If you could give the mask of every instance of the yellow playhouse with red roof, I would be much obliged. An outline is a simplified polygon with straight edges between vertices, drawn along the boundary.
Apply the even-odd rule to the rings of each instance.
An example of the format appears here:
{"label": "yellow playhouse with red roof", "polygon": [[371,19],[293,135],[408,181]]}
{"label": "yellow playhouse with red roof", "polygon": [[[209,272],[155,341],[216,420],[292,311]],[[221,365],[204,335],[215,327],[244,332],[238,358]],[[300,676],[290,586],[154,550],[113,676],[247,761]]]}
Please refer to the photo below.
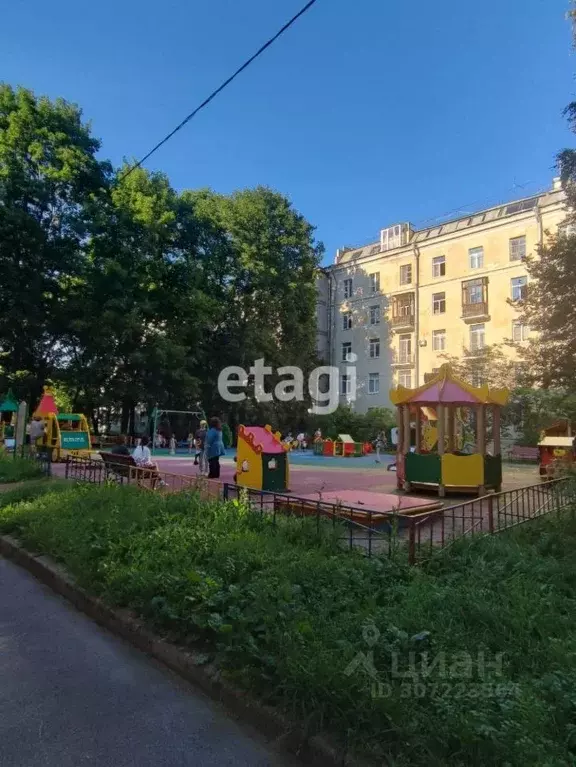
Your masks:
{"label": "yellow playhouse with red roof", "polygon": [[275,492],[285,492],[288,488],[289,475],[288,452],[291,447],[282,442],[280,432],[273,432],[270,424],[264,427],[254,426],[248,427],[241,425],[238,430],[235,482],[239,485],[254,489]]}
{"label": "yellow playhouse with red roof", "polygon": [[53,461],[63,460],[67,455],[85,457],[91,457],[91,436],[88,422],[84,414],[70,413],[59,413],[55,400],[53,390],[49,387],[44,387],[44,393],[33,415],[34,419],[42,419],[45,424],[44,436],[38,440],[39,444],[50,450]]}
{"label": "yellow playhouse with red roof", "polygon": [[[443,365],[437,375],[419,388],[410,389],[400,386],[390,391],[390,399],[397,408],[399,434],[397,456],[397,477],[399,489],[410,491],[413,487],[436,488],[440,496],[451,490],[482,494],[489,489],[499,491],[502,483],[502,462],[500,442],[500,410],[508,401],[509,393],[508,389],[489,389],[487,385],[475,388],[455,376],[448,365]],[[458,412],[464,410],[471,412],[470,423],[474,423],[475,445],[468,451],[459,450],[456,425]],[[433,408],[437,419],[437,441],[433,450],[424,450],[421,435],[422,421],[421,414],[428,408]],[[493,449],[489,452],[487,436],[489,426],[491,431]],[[415,432],[415,444],[411,445],[411,436],[413,425]]]}

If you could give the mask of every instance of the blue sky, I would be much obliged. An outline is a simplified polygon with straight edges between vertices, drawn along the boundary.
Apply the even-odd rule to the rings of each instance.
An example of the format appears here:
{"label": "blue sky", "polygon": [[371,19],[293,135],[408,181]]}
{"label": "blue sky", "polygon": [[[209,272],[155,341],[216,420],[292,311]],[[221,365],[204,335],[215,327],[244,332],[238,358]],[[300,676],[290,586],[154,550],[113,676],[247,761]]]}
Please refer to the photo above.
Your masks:
{"label": "blue sky", "polygon": [[[286,194],[314,225],[327,250],[326,261],[332,261],[336,247],[375,240],[381,226],[408,220],[418,226],[455,209],[469,210],[546,188],[552,179],[555,152],[573,141],[560,111],[573,98],[575,65],[566,13],[569,0],[485,0],[482,4],[451,0],[321,0],[274,47],[146,164],[166,172],[177,189],[210,186],[221,193],[264,183]],[[12,0],[3,7],[0,34],[0,79],[79,103],[103,143],[102,154],[114,161],[141,156],[304,4],[304,0],[163,0],[101,0],[96,5],[72,1]]]}

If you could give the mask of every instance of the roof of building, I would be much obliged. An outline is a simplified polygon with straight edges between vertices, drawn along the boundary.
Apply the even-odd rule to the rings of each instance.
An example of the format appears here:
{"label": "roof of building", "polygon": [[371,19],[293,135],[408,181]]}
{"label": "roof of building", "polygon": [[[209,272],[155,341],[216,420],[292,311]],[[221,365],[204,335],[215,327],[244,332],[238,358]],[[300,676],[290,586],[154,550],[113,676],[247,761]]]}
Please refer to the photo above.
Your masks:
{"label": "roof of building", "polygon": [[257,426],[247,427],[240,425],[238,432],[238,437],[244,440],[256,453],[277,454],[285,452],[290,447],[283,444],[281,440],[281,436],[279,432],[273,432],[270,426],[261,427]]}
{"label": "roof of building", "polygon": [[0,412],[18,412],[18,405],[13,394],[12,389],[9,389],[2,404],[0,404]]}
{"label": "roof of building", "polygon": [[446,404],[459,405],[490,404],[505,405],[509,397],[509,389],[489,389],[486,384],[476,389],[454,375],[449,365],[444,363],[436,375],[425,384],[415,389],[408,389],[402,386],[390,390],[390,399],[394,405],[409,404],[427,405]]}
{"label": "roof of building", "polygon": [[38,406],[34,412],[34,416],[45,416],[53,414],[58,415],[58,409],[55,402],[52,390],[48,387],[44,387],[44,392]]}
{"label": "roof of building", "polygon": [[352,262],[358,259],[373,256],[382,252],[391,253],[415,242],[420,243],[426,242],[438,237],[493,221],[533,210],[537,207],[559,201],[563,198],[564,192],[554,189],[543,194],[517,200],[471,214],[448,220],[440,224],[418,230],[412,230],[412,237],[408,242],[397,248],[382,251],[380,242],[373,242],[358,248],[347,248],[340,255],[337,261],[338,265]]}
{"label": "roof of building", "polygon": [[538,446],[557,447],[572,447],[574,443],[575,437],[557,436],[547,436],[538,442]]}

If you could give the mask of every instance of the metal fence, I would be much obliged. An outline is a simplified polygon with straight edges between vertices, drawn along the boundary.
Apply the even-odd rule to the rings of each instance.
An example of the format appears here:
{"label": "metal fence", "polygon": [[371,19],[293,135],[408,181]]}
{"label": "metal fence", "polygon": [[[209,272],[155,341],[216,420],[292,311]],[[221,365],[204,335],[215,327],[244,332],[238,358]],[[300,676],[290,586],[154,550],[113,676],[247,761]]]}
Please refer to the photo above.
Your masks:
{"label": "metal fence", "polygon": [[480,534],[488,535],[497,533],[549,513],[559,512],[576,502],[575,484],[566,477],[533,485],[491,494],[432,512],[410,523],[408,538],[409,562],[415,563],[429,557],[436,551],[452,544],[455,540]]}
{"label": "metal fence", "polygon": [[289,494],[255,490],[224,482],[222,489],[222,500],[237,500],[247,504],[254,512],[269,516],[274,522],[279,516],[302,520],[311,520],[320,536],[323,526],[329,525],[337,532],[337,536],[349,549],[358,548],[368,556],[377,555],[391,556],[396,547],[403,545],[399,532],[405,523],[405,517],[391,512],[378,512],[359,507],[323,501],[320,495],[317,500],[303,498]]}
{"label": "metal fence", "polygon": [[205,497],[245,503],[253,512],[269,516],[274,522],[279,516],[312,521],[319,535],[330,525],[337,531],[338,538],[350,549],[358,549],[368,556],[388,556],[403,553],[411,564],[422,562],[434,553],[465,537],[495,534],[543,515],[560,511],[576,503],[576,484],[567,477],[485,496],[442,508],[414,513],[372,511],[361,506],[344,505],[323,500],[321,494],[314,500],[289,494],[255,490],[196,476],[182,475],[124,465],[114,468],[102,461],[68,456],[65,465],[65,478],[96,484],[111,482],[136,485],[149,490],[161,489],[170,492],[197,490]]}
{"label": "metal fence", "polygon": [[222,483],[200,476],[180,475],[165,471],[142,468],[124,463],[113,464],[98,460],[67,455],[63,472],[66,479],[95,484],[113,483],[123,485],[135,485],[148,490],[163,489],[170,492],[179,492],[189,490],[199,490],[207,497],[222,497]]}
{"label": "metal fence", "polygon": [[10,452],[13,458],[28,460],[35,463],[40,469],[45,476],[50,476],[52,472],[52,451],[41,446],[37,448],[27,444],[12,449]]}

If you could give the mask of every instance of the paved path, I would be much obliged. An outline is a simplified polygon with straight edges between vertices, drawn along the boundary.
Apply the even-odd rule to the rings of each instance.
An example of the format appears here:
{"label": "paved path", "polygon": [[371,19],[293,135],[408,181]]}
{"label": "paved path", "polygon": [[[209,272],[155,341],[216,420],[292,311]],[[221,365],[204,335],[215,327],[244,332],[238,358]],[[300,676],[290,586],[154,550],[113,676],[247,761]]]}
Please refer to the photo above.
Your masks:
{"label": "paved path", "polygon": [[268,749],[253,733],[249,734],[228,718],[210,701],[150,659],[104,631],[18,567],[0,557],[0,766],[5,767],[78,767],[85,764],[99,767],[268,766],[289,764]]}

